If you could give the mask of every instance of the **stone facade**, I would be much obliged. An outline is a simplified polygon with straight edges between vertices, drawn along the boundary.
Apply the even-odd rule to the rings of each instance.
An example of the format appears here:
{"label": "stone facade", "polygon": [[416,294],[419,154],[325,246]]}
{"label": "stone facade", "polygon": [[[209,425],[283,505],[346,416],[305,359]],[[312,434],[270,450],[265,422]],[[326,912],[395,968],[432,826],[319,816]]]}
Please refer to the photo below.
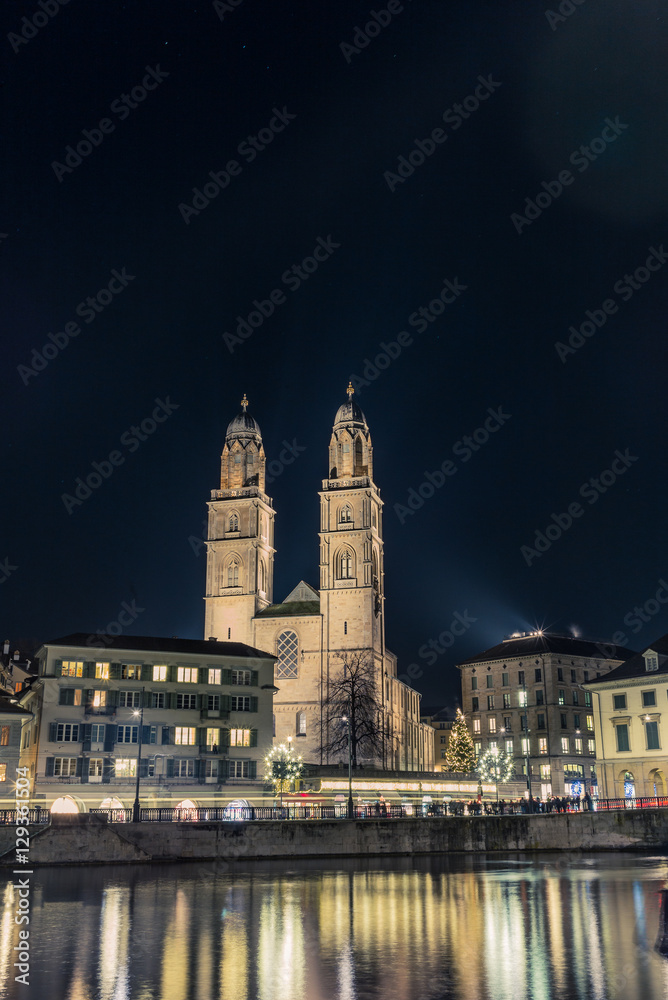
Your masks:
{"label": "stone facade", "polygon": [[[433,768],[433,734],[420,723],[419,694],[398,680],[396,658],[385,645],[384,557],[381,495],[373,479],[373,449],[367,421],[349,389],[349,399],[338,408],[328,449],[328,474],[320,489],[319,590],[301,581],[281,603],[272,603],[273,577],[273,504],[264,491],[264,454],[259,427],[248,411],[245,396],[242,411],[228,426],[223,453],[221,487],[213,491],[209,507],[209,523],[205,636],[246,642],[277,657],[275,680],[278,689],[274,702],[276,740],[282,742],[291,737],[307,762],[330,763],[317,751],[324,734],[323,705],[331,679],[340,672],[346,655],[363,654],[374,664],[386,746],[378,763],[384,767],[416,770]],[[238,456],[237,466],[243,469],[244,456],[253,448],[248,478],[230,479],[231,456]]]}

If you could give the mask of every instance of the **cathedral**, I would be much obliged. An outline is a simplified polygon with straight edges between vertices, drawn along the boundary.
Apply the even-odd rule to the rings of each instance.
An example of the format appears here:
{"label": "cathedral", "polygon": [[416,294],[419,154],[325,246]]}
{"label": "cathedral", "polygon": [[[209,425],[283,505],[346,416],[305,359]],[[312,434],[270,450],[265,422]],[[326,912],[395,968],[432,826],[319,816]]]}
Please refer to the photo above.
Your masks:
{"label": "cathedral", "polygon": [[228,425],[221,460],[220,488],[212,491],[208,506],[207,557],[204,637],[243,643],[276,655],[274,713],[274,737],[280,743],[290,738],[307,763],[338,764],[339,758],[327,760],[319,749],[324,741],[323,705],[331,679],[341,673],[343,657],[361,653],[373,662],[383,733],[388,733],[381,759],[364,762],[388,770],[433,771],[433,729],[420,723],[420,695],[397,678],[397,659],[385,646],[384,551],[380,492],[374,481],[371,434],[364,414],[353,398],[352,385],[336,414],[329,443],[327,471],[320,493],[319,590],[302,580],[281,602],[274,601],[274,507],[265,490],[265,456],[260,427],[250,413],[245,394],[238,414]]}

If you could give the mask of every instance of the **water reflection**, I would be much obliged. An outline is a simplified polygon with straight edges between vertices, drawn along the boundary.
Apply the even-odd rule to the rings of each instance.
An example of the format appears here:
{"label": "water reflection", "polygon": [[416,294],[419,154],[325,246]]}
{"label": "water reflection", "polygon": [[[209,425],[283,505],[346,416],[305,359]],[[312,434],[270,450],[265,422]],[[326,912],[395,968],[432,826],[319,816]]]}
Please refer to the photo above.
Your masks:
{"label": "water reflection", "polygon": [[[31,995],[73,1000],[326,1000],[449,998],[453,1000],[576,1000],[639,1000],[668,995],[668,962],[653,950],[659,930],[659,910],[668,867],[664,859],[608,855],[570,861],[560,856],[514,857],[419,859],[323,863],[265,864],[231,872],[216,864],[47,870],[32,875],[31,950]],[[13,978],[18,927],[12,921],[17,900],[10,884],[0,894],[0,998],[27,996]]]}

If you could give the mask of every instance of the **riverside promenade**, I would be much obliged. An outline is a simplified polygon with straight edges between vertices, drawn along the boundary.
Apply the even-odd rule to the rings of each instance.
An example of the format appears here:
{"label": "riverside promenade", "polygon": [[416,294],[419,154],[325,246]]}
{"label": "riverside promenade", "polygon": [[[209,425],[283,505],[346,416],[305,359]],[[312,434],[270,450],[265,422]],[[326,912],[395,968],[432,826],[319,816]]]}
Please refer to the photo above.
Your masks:
{"label": "riverside promenade", "polygon": [[[668,808],[645,808],[529,815],[525,814],[478,816],[342,819],[291,819],[146,822],[132,823],[109,823],[106,814],[53,815],[48,824],[30,826],[30,866],[213,860],[229,862],[268,859],[377,856],[403,856],[451,853],[635,850],[668,850]],[[16,827],[8,824],[0,828],[0,865],[14,866]]]}

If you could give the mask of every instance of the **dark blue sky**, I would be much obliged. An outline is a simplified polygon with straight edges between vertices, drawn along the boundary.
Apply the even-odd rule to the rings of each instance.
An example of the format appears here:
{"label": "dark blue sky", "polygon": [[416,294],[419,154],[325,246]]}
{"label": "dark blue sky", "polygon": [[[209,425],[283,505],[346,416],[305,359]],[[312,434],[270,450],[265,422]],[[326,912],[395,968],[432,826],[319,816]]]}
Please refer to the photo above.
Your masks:
{"label": "dark blue sky", "polygon": [[[601,638],[622,632],[633,649],[668,631],[665,495],[665,329],[668,247],[666,20],[662,3],[586,2],[558,21],[533,4],[426,0],[388,4],[142,3],[70,4],[7,2],[0,11],[3,201],[0,213],[3,328],[4,420],[0,595],[6,636],[43,639],[117,622],[125,601],[137,612],[129,633],[200,637],[203,629],[204,553],[195,554],[210,489],[217,487],[225,429],[246,391],[272,462],[289,441],[302,449],[270,487],[277,513],[275,596],[281,600],[301,577],[318,584],[318,497],[333,419],[352,375],[373,436],[376,480],[385,502],[387,642],[400,655],[400,672],[417,662],[425,704],[451,701],[459,686],[454,663],[535,623]],[[470,625],[436,660],[423,648],[449,628],[456,612]],[[96,467],[108,474],[81,505],[62,501]],[[245,340],[235,331],[274,291],[274,308]],[[383,342],[398,356],[372,369]]]}

